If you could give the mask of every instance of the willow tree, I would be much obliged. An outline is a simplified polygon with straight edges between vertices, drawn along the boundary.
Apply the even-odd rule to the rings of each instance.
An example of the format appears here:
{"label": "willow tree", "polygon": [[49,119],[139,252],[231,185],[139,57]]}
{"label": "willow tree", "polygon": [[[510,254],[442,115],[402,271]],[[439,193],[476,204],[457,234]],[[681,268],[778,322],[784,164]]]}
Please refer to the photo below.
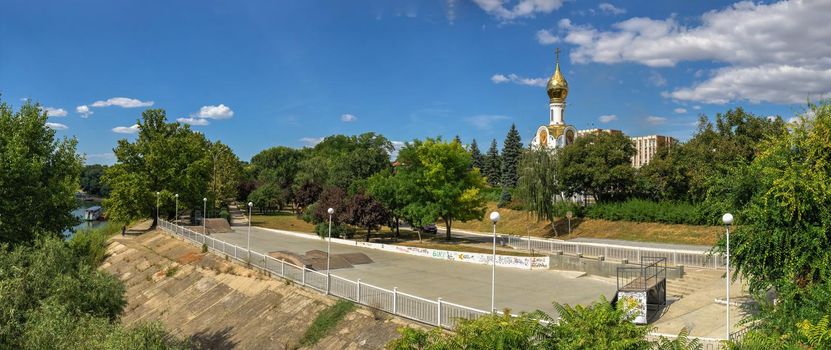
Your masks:
{"label": "willow tree", "polygon": [[524,203],[525,207],[539,221],[547,221],[553,225],[555,219],[554,206],[555,196],[559,194],[556,178],[556,155],[546,150],[527,150],[521,155],[517,169],[518,180],[515,192],[515,197]]}

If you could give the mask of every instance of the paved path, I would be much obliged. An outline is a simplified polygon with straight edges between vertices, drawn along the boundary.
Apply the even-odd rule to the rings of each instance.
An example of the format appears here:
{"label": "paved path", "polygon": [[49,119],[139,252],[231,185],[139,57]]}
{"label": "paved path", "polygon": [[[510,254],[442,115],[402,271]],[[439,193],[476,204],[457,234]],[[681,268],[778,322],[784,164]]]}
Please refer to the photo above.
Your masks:
{"label": "paved path", "polygon": [[229,212],[231,216],[231,221],[233,226],[248,226],[248,219],[244,212],[240,208],[237,203],[230,203],[229,206]]}
{"label": "paved path", "polygon": [[[354,280],[360,278],[362,282],[389,289],[397,286],[399,291],[429,299],[441,298],[445,301],[485,310],[490,309],[491,266],[445,261],[332,243],[332,254],[359,252],[368,255],[375,263],[355,266],[351,269],[333,270],[333,274]],[[514,312],[542,310],[554,315],[555,311],[551,305],[553,301],[565,304],[587,304],[599,299],[601,294],[610,299],[616,291],[616,285],[610,281],[586,277],[576,278],[574,273],[545,270],[530,271],[496,267],[496,309],[509,308]],[[301,254],[314,249],[326,251],[326,241],[321,239],[309,239],[282,234],[252,226],[251,233],[251,250],[261,253],[283,250]],[[246,248],[246,227],[234,227],[234,233],[213,234],[215,237]]]}

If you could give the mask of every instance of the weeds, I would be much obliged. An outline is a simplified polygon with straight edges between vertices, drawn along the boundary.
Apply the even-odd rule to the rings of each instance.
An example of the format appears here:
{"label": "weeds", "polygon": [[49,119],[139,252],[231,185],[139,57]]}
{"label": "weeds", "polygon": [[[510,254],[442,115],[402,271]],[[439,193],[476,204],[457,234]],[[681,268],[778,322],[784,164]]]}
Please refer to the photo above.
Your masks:
{"label": "weeds", "polygon": [[178,267],[174,266],[172,267],[168,267],[165,272],[165,276],[167,277],[171,277],[175,275],[177,273],[178,269]]}
{"label": "weeds", "polygon": [[335,328],[340,321],[349,313],[353,310],[355,306],[351,301],[339,300],[337,303],[321,311],[306,331],[300,341],[300,345],[309,347],[314,345],[326,336],[331,330]]}

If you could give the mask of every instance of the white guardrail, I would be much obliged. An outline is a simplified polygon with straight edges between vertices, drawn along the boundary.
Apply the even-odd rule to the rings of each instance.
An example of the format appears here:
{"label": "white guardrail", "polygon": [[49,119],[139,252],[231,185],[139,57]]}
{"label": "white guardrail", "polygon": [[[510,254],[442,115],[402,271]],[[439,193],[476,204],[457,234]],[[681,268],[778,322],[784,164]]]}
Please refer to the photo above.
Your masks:
{"label": "white guardrail", "polygon": [[339,276],[323,273],[276,259],[268,255],[250,251],[250,261],[246,249],[174,224],[164,220],[159,220],[159,227],[197,245],[205,244],[210,251],[226,255],[236,260],[267,271],[274,275],[290,280],[310,288],[399,316],[452,330],[459,319],[474,319],[489,313],[486,311],[444,301],[440,298],[431,300],[400,292],[395,287],[391,290],[365,283],[360,280],[354,281]]}
{"label": "white guardrail", "polygon": [[[445,301],[440,298],[432,300],[401,292],[395,288],[391,290],[365,283],[360,280],[354,281],[335,275],[323,273],[276,259],[270,256],[252,251],[248,260],[248,250],[230,243],[205,235],[167,221],[159,219],[159,227],[197,245],[206,245],[209,251],[220,253],[236,260],[267,271],[274,275],[296,282],[303,286],[393,314],[402,317],[451,330],[455,327],[458,320],[463,319],[473,320],[489,313],[486,311]],[[723,348],[718,339],[698,338],[706,350]],[[650,334],[649,336],[655,338],[659,336],[675,337],[674,335]]]}
{"label": "white guardrail", "polygon": [[668,265],[719,269],[725,267],[725,258],[721,255],[714,255],[706,251],[675,249],[669,249],[620,245],[586,242],[573,242],[561,240],[532,238],[503,234],[502,238],[506,245],[518,249],[557,254],[579,255],[593,257],[601,257],[605,260],[615,260],[619,261],[626,260],[630,262],[639,263],[642,257],[659,257],[666,258]]}

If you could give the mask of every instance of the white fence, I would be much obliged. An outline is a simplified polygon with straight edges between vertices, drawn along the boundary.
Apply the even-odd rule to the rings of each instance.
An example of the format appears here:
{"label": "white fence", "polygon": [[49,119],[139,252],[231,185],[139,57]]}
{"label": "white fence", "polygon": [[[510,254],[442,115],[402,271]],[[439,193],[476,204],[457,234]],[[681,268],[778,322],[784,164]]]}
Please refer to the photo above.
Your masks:
{"label": "white fence", "polygon": [[[248,262],[253,266],[267,271],[274,275],[290,280],[313,289],[402,317],[452,330],[460,319],[475,319],[489,312],[444,301],[440,298],[432,300],[400,292],[395,287],[391,290],[365,283],[360,280],[354,281],[339,276],[323,273],[286,262],[261,253],[251,252],[241,247],[191,230],[160,219],[159,227],[198,245],[204,244],[211,251],[223,254],[240,262]],[[721,349],[721,345],[717,339],[699,338],[706,350]],[[650,337],[657,338],[658,334],[650,334]],[[581,253],[579,245],[574,251]],[[671,338],[674,335],[665,335]]]}
{"label": "white fence", "polygon": [[453,328],[459,319],[474,319],[489,314],[485,311],[447,302],[441,299],[431,300],[400,292],[395,287],[391,290],[365,283],[360,280],[354,281],[339,276],[323,273],[276,259],[270,256],[252,251],[249,259],[249,253],[246,249],[174,224],[164,220],[159,220],[159,227],[198,245],[205,244],[209,250],[226,255],[230,258],[243,262],[248,262],[253,266],[267,271],[274,275],[287,279],[316,290],[413,320],[449,329]]}
{"label": "white fence", "polygon": [[532,238],[510,235],[502,235],[503,243],[516,249],[529,250],[554,254],[582,255],[582,256],[602,258],[609,260],[639,262],[642,257],[662,257],[667,259],[667,264],[676,266],[681,265],[693,267],[712,268],[723,268],[726,264],[722,255],[713,255],[706,251],[671,249],[653,248],[586,242],[574,242],[561,240]]}

